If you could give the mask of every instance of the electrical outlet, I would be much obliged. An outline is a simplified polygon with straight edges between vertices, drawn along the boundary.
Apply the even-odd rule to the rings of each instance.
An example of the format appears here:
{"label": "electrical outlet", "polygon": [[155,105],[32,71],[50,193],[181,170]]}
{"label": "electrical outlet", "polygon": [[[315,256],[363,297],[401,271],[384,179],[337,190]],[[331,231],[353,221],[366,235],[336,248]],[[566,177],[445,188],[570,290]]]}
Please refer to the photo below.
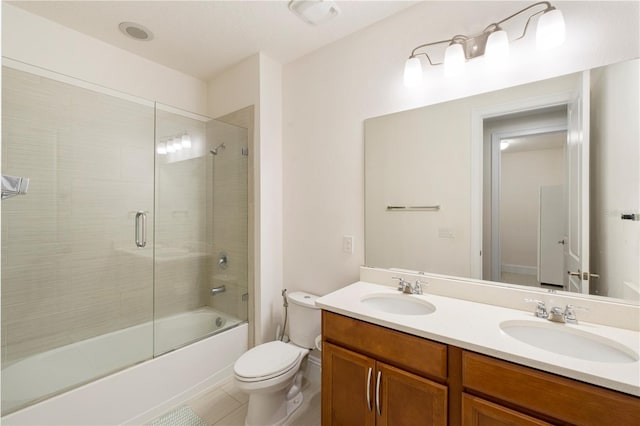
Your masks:
{"label": "electrical outlet", "polygon": [[343,238],[343,251],[344,253],[353,254],[354,252],[354,237],[350,235],[344,235]]}

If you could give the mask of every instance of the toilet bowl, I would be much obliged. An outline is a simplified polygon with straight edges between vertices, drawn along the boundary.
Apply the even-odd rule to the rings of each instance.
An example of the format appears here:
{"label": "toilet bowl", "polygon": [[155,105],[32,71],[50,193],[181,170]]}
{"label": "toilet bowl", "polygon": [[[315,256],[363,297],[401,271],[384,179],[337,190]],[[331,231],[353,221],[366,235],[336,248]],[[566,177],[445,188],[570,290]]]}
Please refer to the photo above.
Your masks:
{"label": "toilet bowl", "polygon": [[303,402],[301,363],[314,345],[315,338],[320,332],[320,312],[315,306],[316,296],[301,292],[296,292],[286,296],[289,302],[290,330],[291,342],[273,341],[256,346],[243,354],[234,365],[234,377],[237,388],[250,395],[245,422],[245,426],[279,426],[285,423]]}

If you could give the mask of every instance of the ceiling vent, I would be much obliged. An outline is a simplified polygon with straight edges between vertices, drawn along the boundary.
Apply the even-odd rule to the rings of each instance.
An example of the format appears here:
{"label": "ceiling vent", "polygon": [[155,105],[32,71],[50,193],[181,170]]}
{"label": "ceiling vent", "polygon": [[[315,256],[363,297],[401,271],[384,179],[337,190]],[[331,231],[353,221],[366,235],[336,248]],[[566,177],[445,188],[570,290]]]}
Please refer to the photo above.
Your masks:
{"label": "ceiling vent", "polygon": [[328,0],[291,0],[288,5],[289,9],[298,17],[309,24],[316,25],[326,22],[336,17],[340,14],[340,10],[334,1]]}
{"label": "ceiling vent", "polygon": [[119,26],[120,31],[128,37],[136,40],[143,41],[149,41],[153,39],[153,34],[150,30],[143,26],[137,23],[129,22],[121,22]]}

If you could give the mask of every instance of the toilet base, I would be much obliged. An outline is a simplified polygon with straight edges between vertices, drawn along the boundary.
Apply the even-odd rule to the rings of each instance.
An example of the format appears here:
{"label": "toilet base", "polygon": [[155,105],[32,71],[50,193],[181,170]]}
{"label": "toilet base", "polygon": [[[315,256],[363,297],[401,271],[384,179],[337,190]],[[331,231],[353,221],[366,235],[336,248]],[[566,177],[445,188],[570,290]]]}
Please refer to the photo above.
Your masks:
{"label": "toilet base", "polygon": [[294,384],[291,388],[286,389],[272,393],[265,393],[251,394],[249,399],[247,415],[245,419],[245,426],[282,426],[294,413],[302,404],[304,399],[302,392],[299,387]]}

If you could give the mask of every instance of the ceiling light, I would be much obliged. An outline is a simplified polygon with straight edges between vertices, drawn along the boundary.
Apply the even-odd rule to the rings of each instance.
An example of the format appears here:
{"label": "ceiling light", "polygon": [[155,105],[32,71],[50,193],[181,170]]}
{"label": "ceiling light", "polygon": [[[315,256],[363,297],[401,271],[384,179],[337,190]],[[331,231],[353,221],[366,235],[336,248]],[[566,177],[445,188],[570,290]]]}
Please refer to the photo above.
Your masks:
{"label": "ceiling light", "polygon": [[330,0],[291,0],[288,5],[289,9],[298,17],[309,24],[314,25],[320,24],[336,17],[339,15],[340,11],[334,1]]}
{"label": "ceiling light", "polygon": [[[533,4],[501,20],[486,27],[481,33],[474,36],[457,35],[449,39],[422,44],[414,48],[405,64],[405,86],[410,87],[415,87],[418,73],[422,78],[422,68],[418,58],[423,55],[431,66],[444,64],[446,76],[460,74],[464,68],[464,62],[485,55],[488,65],[501,65],[505,63],[509,53],[509,41],[507,33],[502,29],[500,25],[525,12],[535,8],[539,8],[538,12],[532,12],[526,21],[521,35],[512,41],[519,40],[525,36],[531,20],[539,14],[536,32],[537,48],[543,50],[558,46],[564,42],[565,36],[565,27],[562,12],[558,10],[547,1],[541,1]],[[431,46],[448,44],[444,56],[444,62],[433,62],[426,50]]]}
{"label": "ceiling light", "polygon": [[119,27],[120,31],[128,37],[136,40],[143,41],[149,41],[153,39],[153,33],[148,29],[140,24],[131,22],[120,22]]}

